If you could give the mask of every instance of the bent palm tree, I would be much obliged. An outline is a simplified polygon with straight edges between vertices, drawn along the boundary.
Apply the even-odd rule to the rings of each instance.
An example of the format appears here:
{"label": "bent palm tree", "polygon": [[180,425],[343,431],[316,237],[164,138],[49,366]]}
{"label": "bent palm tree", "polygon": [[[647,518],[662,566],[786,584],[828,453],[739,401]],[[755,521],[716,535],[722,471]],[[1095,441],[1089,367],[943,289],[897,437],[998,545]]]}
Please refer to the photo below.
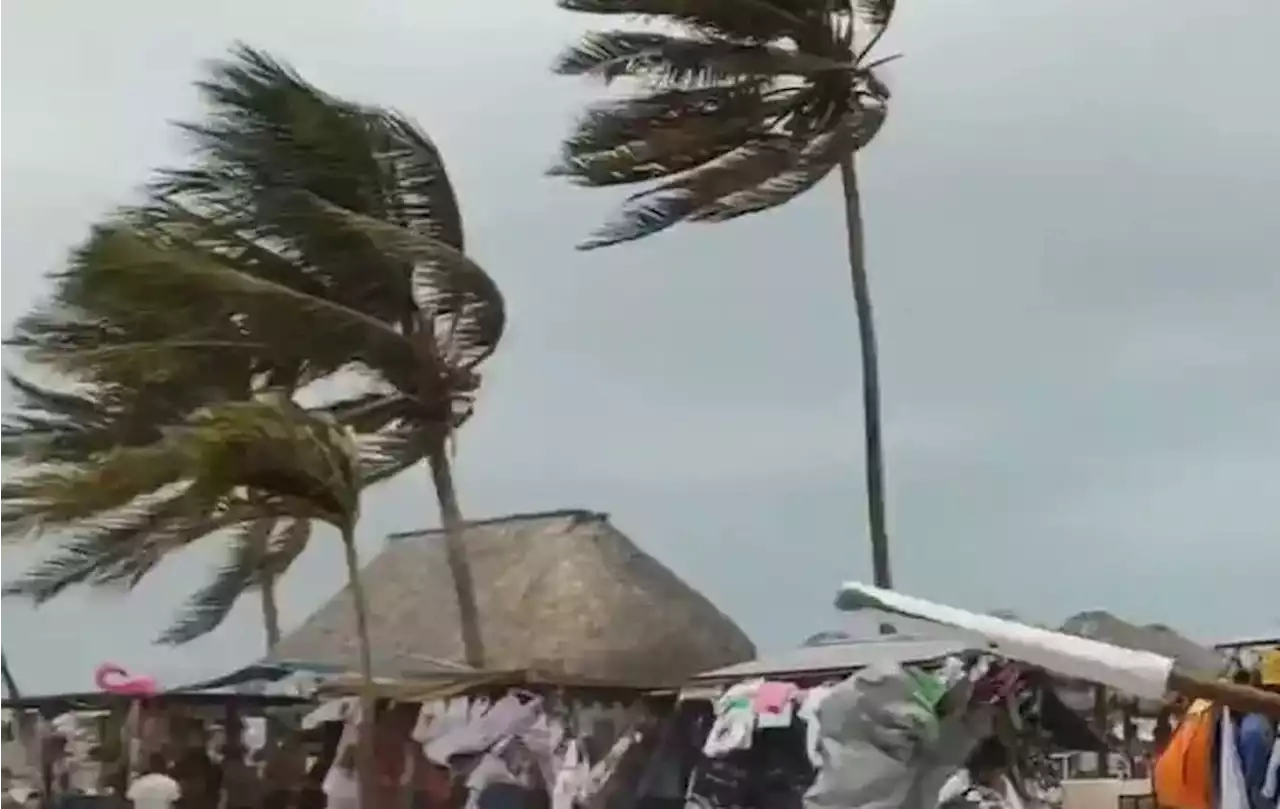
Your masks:
{"label": "bent palm tree", "polygon": [[[98,326],[100,315],[67,320],[64,300],[26,319],[16,341],[29,358],[75,379],[104,375],[145,381],[154,373],[155,355],[169,352],[250,369],[250,385],[301,389],[314,380],[343,375],[355,394],[318,404],[319,409],[364,434],[377,434],[380,449],[364,470],[366,483],[383,480],[428,459],[442,512],[467,662],[480,667],[484,657],[470,571],[460,539],[462,522],[446,449],[453,432],[469,417],[479,382],[478,367],[494,350],[506,324],[503,300],[494,281],[463,254],[462,218],[439,152],[425,135],[400,116],[330,98],[261,53],[241,48],[233,61],[218,64],[201,87],[210,106],[206,122],[186,127],[197,143],[194,167],[164,174],[154,185],[151,203],[96,231],[87,254],[68,281],[69,296],[93,289],[109,300],[121,295],[166,301],[172,322],[165,333],[136,335]],[[189,631],[208,625],[251,563],[250,557],[287,561],[289,526],[282,526],[267,550],[242,541],[225,569],[191,604]],[[262,525],[245,528],[242,539],[264,535]],[[178,631],[169,639],[184,640],[190,632]]]}
{"label": "bent palm tree", "polygon": [[[103,283],[95,273],[100,242],[91,239],[73,258],[70,268],[55,281],[54,305],[24,317],[10,343],[26,350],[27,357],[57,364],[64,354],[78,357],[78,383],[63,390],[38,385],[10,373],[6,379],[19,404],[3,419],[3,457],[27,463],[92,463],[97,455],[118,446],[141,446],[159,440],[162,426],[177,423],[205,403],[249,399],[266,353],[248,354],[243,324],[235,325],[217,303],[198,313],[180,300],[138,299],[131,288]],[[269,544],[276,521],[263,520],[246,527],[232,545],[233,564],[221,570],[213,582],[194,596],[176,623],[159,640],[168,643],[188,642],[218,627],[240,595],[255,586],[260,590],[268,652],[280,634],[273,582],[303,549],[311,531],[307,521],[285,522]],[[75,584],[135,584],[152,568],[143,552],[145,535],[155,523],[117,526],[107,537],[83,536],[4,585],[4,595],[26,597],[41,605]],[[145,355],[146,375],[135,374],[115,357],[123,352]],[[290,360],[279,354],[272,358],[273,368],[301,368],[306,357]],[[130,547],[140,552],[137,566],[120,566],[118,562]],[[213,517],[205,524],[192,523],[191,532],[215,531],[222,522]],[[251,557],[269,564],[245,565]]]}
{"label": "bent palm tree", "polygon": [[269,311],[292,332],[290,339],[326,343],[330,351],[312,359],[334,371],[356,365],[378,380],[377,390],[329,406],[330,412],[364,432],[377,432],[384,438],[386,463],[369,474],[373,480],[389,477],[427,458],[446,534],[447,558],[455,584],[465,661],[479,668],[485,660],[473,583],[461,536],[463,525],[447,449],[452,434],[470,416],[480,379],[476,369],[494,350],[505,326],[505,307],[496,283],[466,256],[460,210],[440,154],[428,137],[404,117],[329,97],[265,54],[241,47],[234,60],[216,65],[210,80],[201,84],[210,111],[204,124],[186,127],[196,140],[196,167],[171,173],[155,185],[154,215],[174,233],[189,225],[199,235],[174,238],[222,256],[222,270],[184,274],[183,284],[231,297],[245,310]]}
{"label": "bent palm tree", "polygon": [[[564,144],[562,161],[551,171],[587,186],[651,184],[628,199],[620,215],[580,246],[586,250],[642,238],[682,222],[719,222],[778,207],[811,189],[838,167],[844,190],[849,262],[861,347],[868,511],[876,584],[891,585],[886,523],[877,349],[867,274],[855,153],[872,140],[884,120],[889,93],[874,71],[884,60],[869,56],[890,22],[892,0],[562,0],[560,7],[584,13],[637,16],[663,24],[662,31],[613,30],[593,33],[561,56],[554,69],[561,74],[632,80],[632,93],[590,108]],[[855,48],[855,27],[867,29],[866,42]]]}
{"label": "bent palm tree", "polygon": [[[281,396],[268,400],[220,403],[197,412],[180,424],[163,428],[157,441],[139,446],[116,447],[83,464],[47,464],[20,472],[3,484],[5,538],[11,541],[50,531],[101,536],[120,526],[150,521],[164,513],[168,530],[149,532],[145,538],[148,555],[159,559],[192,541],[183,527],[206,524],[212,515],[230,527],[248,520],[275,519],[327,523],[339,530],[355,609],[364,691],[362,784],[372,787],[372,668],[366,602],[355,545],[361,487],[360,454],[351,433],[331,419],[310,414]],[[138,554],[130,554],[124,564],[132,564]]]}

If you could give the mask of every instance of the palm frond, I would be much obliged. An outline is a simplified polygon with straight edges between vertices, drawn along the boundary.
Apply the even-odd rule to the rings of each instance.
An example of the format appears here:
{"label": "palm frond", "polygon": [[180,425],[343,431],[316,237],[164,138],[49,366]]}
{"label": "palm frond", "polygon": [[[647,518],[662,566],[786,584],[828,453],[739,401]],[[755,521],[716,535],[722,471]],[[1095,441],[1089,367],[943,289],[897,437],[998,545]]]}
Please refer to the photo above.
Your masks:
{"label": "palm frond", "polygon": [[614,15],[675,21],[724,36],[746,41],[766,41],[789,35],[801,35],[821,26],[828,4],[822,0],[699,0],[695,3],[688,0],[558,0],[558,5],[565,10],[604,15]]}
{"label": "palm frond", "polygon": [[325,285],[327,296],[384,321],[397,324],[410,310],[408,269],[389,261],[356,233],[336,233],[317,225],[309,197],[408,228],[462,250],[463,230],[458,202],[438,149],[424,133],[403,116],[346,102],[321,92],[283,64],[254,49],[241,48],[229,59],[215,64],[210,79],[200,85],[209,110],[203,122],[185,127],[197,143],[197,164],[189,169],[166,173],[152,188],[159,197],[178,201],[201,212],[216,211],[254,241],[270,243],[296,261],[299,271]]}
{"label": "palm frond", "polygon": [[[412,362],[412,353],[393,325],[326,297],[310,295],[284,283],[261,276],[186,241],[187,237],[174,231],[169,244],[163,244],[136,229],[122,224],[99,228],[95,234],[95,273],[110,277],[112,283],[132,289],[135,296],[142,299],[152,295],[169,302],[173,316],[185,315],[192,323],[202,324],[206,298],[216,298],[238,318],[260,323],[274,317],[294,328],[294,334],[328,334],[327,338],[402,357],[401,362]],[[98,349],[63,349],[39,357],[45,362],[56,362],[65,369],[76,371],[98,367],[104,357]],[[121,362],[150,359],[155,355],[122,353],[114,358]],[[262,342],[246,341],[241,347],[246,354],[263,353]]]}
{"label": "palm frond", "polygon": [[255,585],[267,553],[267,546],[277,521],[272,518],[261,518],[247,523],[231,542],[228,561],[218,570],[212,580],[188,599],[171,626],[156,639],[157,644],[178,645],[192,641],[216,629],[225,619],[240,596]]}
{"label": "palm frond", "polygon": [[568,49],[560,55],[553,67],[554,72],[564,75],[591,75],[600,77],[607,83],[623,77],[640,78],[661,87],[690,89],[764,77],[802,76],[827,71],[853,69],[852,61],[844,62],[764,43],[747,44],[721,39],[684,37],[661,33],[612,30],[587,33],[579,44]]}
{"label": "palm frond", "polygon": [[450,246],[459,251],[464,251],[464,231],[460,207],[441,153],[433,141],[409,119],[393,112],[370,117],[369,124],[378,161],[381,165],[384,192],[392,203],[388,220]]}
{"label": "palm frond", "polygon": [[[780,206],[815,186],[850,152],[866,146],[883,123],[888,90],[873,72],[879,63],[864,60],[889,23],[895,0],[840,0],[834,6],[824,0],[560,0],[563,8],[590,13],[646,16],[670,29],[659,32],[600,31],[592,33],[562,55],[555,68],[559,73],[634,79],[642,90],[591,109],[565,141],[561,161],[551,172],[588,186],[660,183],[630,197],[620,215],[579,246],[584,250],[619,243],[658,233],[681,221],[722,221]],[[861,51],[854,52],[855,22],[861,22],[871,36]]]}
{"label": "palm frond", "polygon": [[505,328],[505,303],[497,284],[479,265],[453,246],[416,231],[401,227],[316,199],[315,203],[339,229],[347,229],[361,234],[387,254],[407,263],[412,267],[412,296],[424,321],[433,324],[439,358],[449,367],[468,369],[483,361],[495,350]]}
{"label": "palm frond", "polygon": [[248,591],[263,586],[264,573],[275,577],[283,573],[304,550],[311,535],[311,524],[305,520],[289,520],[281,522],[274,518],[262,518],[247,523],[231,541],[227,560],[208,583],[188,599],[171,626],[163,632],[156,642],[168,645],[185,644],[213,631],[224,621],[239,598]]}
{"label": "palm frond", "polygon": [[[77,392],[62,391],[36,384],[10,372],[5,372],[5,382],[17,397],[10,399],[0,432],[0,446],[6,459],[22,458],[30,462],[74,461],[105,450],[118,443],[127,442],[130,429],[114,422],[109,401],[84,390]],[[148,428],[148,440],[152,437]]]}
{"label": "palm frond", "polygon": [[37,605],[46,602],[70,587],[85,584],[98,586],[120,584],[133,587],[170,552],[183,548],[209,534],[244,521],[252,512],[244,502],[228,502],[212,509],[192,491],[153,497],[146,502],[97,516],[82,536],[63,544],[50,556],[40,561],[4,587],[3,595],[31,598]]}
{"label": "palm frond", "polygon": [[776,130],[788,108],[789,98],[784,90],[766,94],[767,83],[758,82],[683,91],[670,91],[598,105],[589,110],[566,141],[561,162],[550,173],[569,177],[586,186],[608,186],[672,177],[708,164]]}
{"label": "palm frond", "polygon": [[781,206],[815,186],[833,170],[844,155],[857,151],[872,139],[884,120],[884,105],[875,105],[851,112],[845,125],[819,135],[805,145],[791,168],[770,177],[758,185],[724,197],[690,215],[690,221],[720,222]]}
{"label": "palm frond", "polygon": [[896,6],[896,0],[849,0],[857,17],[868,27],[870,34],[868,42],[862,46],[858,55],[859,59],[870,53],[883,35],[891,20]]}
{"label": "palm frond", "polygon": [[699,211],[714,205],[724,198],[761,184],[780,173],[794,167],[799,161],[799,145],[783,137],[776,136],[759,139],[683,176],[631,197],[618,217],[580,245],[580,249],[587,250],[637,239],[659,232],[689,218],[696,217]]}
{"label": "palm frond", "polygon": [[358,512],[359,470],[358,450],[344,428],[327,419],[312,415],[291,404],[271,401],[222,402],[195,414],[182,425],[165,428],[157,442],[142,447],[118,447],[88,463],[45,466],[15,475],[3,485],[4,510],[0,517],[8,538],[85,524],[175,487],[195,503],[194,513],[209,514],[236,491],[248,487],[280,509],[291,503],[295,516],[315,517],[344,526]]}
{"label": "palm frond", "polygon": [[366,485],[372,485],[394,477],[421,462],[434,449],[439,446],[444,436],[436,434],[422,425],[406,423],[399,427],[362,437],[360,444],[362,479]]}

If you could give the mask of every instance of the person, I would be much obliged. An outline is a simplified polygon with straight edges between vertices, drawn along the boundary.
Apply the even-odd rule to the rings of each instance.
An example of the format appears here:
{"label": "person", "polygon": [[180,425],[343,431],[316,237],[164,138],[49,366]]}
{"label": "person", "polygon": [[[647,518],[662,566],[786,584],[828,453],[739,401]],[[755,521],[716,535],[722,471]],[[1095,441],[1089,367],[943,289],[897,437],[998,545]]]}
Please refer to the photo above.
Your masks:
{"label": "person", "polygon": [[359,783],[356,773],[356,745],[350,744],[339,751],[333,764],[326,775],[322,787],[326,800],[326,809],[360,809]]}
{"label": "person", "polygon": [[[1269,717],[1254,712],[1241,717],[1236,732],[1236,745],[1250,809],[1275,809],[1277,803],[1274,797],[1267,795],[1266,789],[1273,747],[1276,743],[1276,732]],[[1269,670],[1265,660],[1260,672],[1246,672],[1235,677],[1235,681],[1272,691],[1280,691],[1280,679]]]}
{"label": "person", "polygon": [[301,789],[306,776],[306,757],[303,741],[299,736],[291,735],[274,740],[270,750],[266,753],[263,771],[264,794],[263,805],[264,809],[288,809],[294,805],[296,793]]}
{"label": "person", "polygon": [[181,790],[178,783],[169,774],[167,761],[162,754],[155,753],[150,756],[144,774],[133,780],[125,795],[135,809],[171,809],[181,797]]}
{"label": "person", "polygon": [[989,737],[981,742],[970,754],[963,769],[945,784],[940,792],[938,802],[941,809],[1023,809],[1023,803],[1008,776],[1009,758],[1005,747],[997,738]]}

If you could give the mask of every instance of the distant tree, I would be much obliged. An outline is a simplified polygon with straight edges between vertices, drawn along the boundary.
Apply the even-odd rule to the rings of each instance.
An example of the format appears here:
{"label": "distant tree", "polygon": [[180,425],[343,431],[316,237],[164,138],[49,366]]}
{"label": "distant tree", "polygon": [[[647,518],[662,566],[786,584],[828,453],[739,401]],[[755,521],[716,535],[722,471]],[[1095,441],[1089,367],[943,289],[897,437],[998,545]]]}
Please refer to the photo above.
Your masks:
{"label": "distant tree", "polygon": [[561,8],[590,14],[638,17],[658,24],[652,31],[612,30],[591,33],[559,59],[555,68],[560,74],[596,76],[607,82],[627,78],[626,91],[590,108],[563,146],[563,158],[553,171],[586,186],[648,185],[628,199],[620,216],[580,246],[589,249],[639,239],[684,221],[719,222],[781,206],[812,188],[837,168],[843,186],[849,269],[860,334],[868,512],[875,584],[891,587],[884,486],[884,468],[877,347],[864,251],[864,232],[855,153],[871,141],[885,119],[889,90],[874,71],[887,60],[872,55],[892,18],[894,0],[707,0],[675,3],[670,0],[558,0]]}

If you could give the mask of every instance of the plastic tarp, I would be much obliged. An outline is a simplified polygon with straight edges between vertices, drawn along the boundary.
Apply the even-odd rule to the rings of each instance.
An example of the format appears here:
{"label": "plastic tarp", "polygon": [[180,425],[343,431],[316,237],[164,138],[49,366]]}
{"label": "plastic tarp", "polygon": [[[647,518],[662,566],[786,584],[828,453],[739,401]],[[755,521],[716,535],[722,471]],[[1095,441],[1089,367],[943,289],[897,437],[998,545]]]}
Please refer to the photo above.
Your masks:
{"label": "plastic tarp", "polygon": [[864,670],[836,685],[817,707],[820,768],[804,799],[805,809],[934,809],[940,788],[962,763],[976,742],[991,731],[990,710],[985,708],[939,718],[931,705],[937,701],[922,692],[921,682],[896,664],[879,664]]}
{"label": "plastic tarp", "polygon": [[1059,675],[1098,683],[1146,699],[1159,700],[1165,696],[1174,661],[1170,658],[1149,652],[1131,650],[1096,641],[1029,626],[1016,622],[971,612],[852,581],[843,586],[836,600],[837,608],[848,611],[866,608],[880,609],[972,632],[980,643],[975,648],[1045,669]]}

